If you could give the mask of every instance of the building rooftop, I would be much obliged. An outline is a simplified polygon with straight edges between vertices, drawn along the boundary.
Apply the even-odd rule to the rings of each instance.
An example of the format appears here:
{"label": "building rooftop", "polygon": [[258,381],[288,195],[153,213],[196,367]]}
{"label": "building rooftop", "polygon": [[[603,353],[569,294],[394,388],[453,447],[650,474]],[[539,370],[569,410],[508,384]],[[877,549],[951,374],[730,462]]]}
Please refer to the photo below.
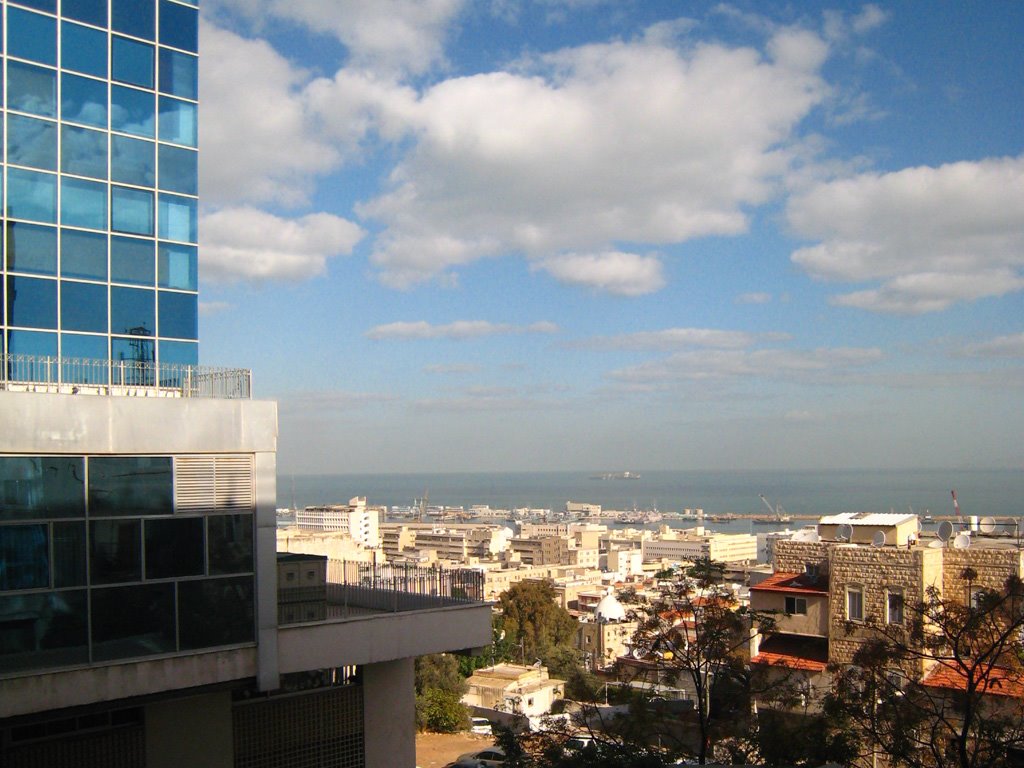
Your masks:
{"label": "building rooftop", "polygon": [[750,587],[751,591],[782,592],[787,593],[825,595],[829,594],[829,587],[827,579],[820,576],[816,578],[812,577],[805,573],[795,573],[777,572],[758,584]]}
{"label": "building rooftop", "polygon": [[852,526],[864,526],[883,527],[900,525],[910,521],[917,521],[916,514],[904,513],[849,512],[826,516],[821,518],[818,524],[827,525],[835,525],[848,524]]}
{"label": "building rooftop", "polygon": [[828,642],[826,638],[807,637],[795,635],[780,634],[768,637],[761,644],[759,653],[751,658],[751,663],[785,667],[789,669],[808,671],[823,671],[826,667],[828,659]]}
{"label": "building rooftop", "polygon": [[[1024,699],[1024,674],[1018,671],[1009,670],[1001,667],[993,667],[987,679],[978,685],[978,691],[984,694],[1014,698]],[[966,687],[966,678],[961,671],[940,663],[922,680],[922,685],[929,687],[963,691]]]}

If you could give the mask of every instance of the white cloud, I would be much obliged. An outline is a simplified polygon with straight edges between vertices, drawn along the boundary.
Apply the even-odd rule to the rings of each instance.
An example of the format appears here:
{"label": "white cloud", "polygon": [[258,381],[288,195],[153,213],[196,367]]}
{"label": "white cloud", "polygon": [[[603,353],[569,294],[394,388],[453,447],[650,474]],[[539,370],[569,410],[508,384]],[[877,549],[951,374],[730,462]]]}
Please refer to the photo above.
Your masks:
{"label": "white cloud", "polygon": [[747,293],[741,294],[734,300],[739,304],[766,304],[772,302],[772,294],[765,292],[751,292]]}
{"label": "white cloud", "polygon": [[204,277],[216,281],[279,279],[304,279],[325,273],[328,258],[349,254],[364,234],[359,226],[343,218],[325,213],[316,213],[292,219],[281,218],[252,208],[231,208],[206,215],[201,219]]}
{"label": "white cloud", "polygon": [[[606,258],[581,271],[556,258],[560,253],[615,253],[615,243],[668,244],[703,236],[739,234],[747,228],[746,208],[770,200],[798,152],[796,130],[801,120],[825,97],[826,89],[817,71],[826,49],[811,33],[783,30],[768,44],[768,53],[707,43],[681,51],[648,41],[583,46],[524,63],[522,74],[500,72],[448,79],[426,90],[415,104],[392,93],[378,93],[379,119],[393,131],[408,127],[412,147],[391,174],[391,191],[363,205],[359,212],[385,226],[371,257],[387,283],[403,286],[445,275],[455,268],[485,257],[519,252],[592,287],[637,294],[654,290],[663,280],[651,257],[632,256],[631,273],[641,266],[647,271],[640,282],[592,277],[613,263]],[[345,82],[318,84],[317,103],[326,123],[351,110]]]}
{"label": "white cloud", "polygon": [[681,381],[688,381],[766,378],[805,381],[831,381],[841,372],[875,363],[883,358],[881,350],[874,348],[822,348],[813,350],[760,349],[751,351],[727,349],[697,350],[678,352],[662,360],[652,361],[612,372],[610,377],[623,382],[659,386]]}
{"label": "white cloud", "polygon": [[779,341],[789,339],[788,335],[780,333],[753,333],[715,329],[699,328],[671,328],[655,331],[638,332],[605,337],[598,337],[589,341],[586,345],[601,348],[628,349],[660,349],[665,350],[695,347],[727,349],[741,349],[750,347],[763,340]]}
{"label": "white cloud", "polygon": [[965,349],[965,353],[972,356],[985,357],[1001,357],[1024,358],[1024,332],[1016,334],[999,336],[989,340],[968,345]]}
{"label": "white cloud", "polygon": [[854,282],[880,281],[880,286],[837,296],[834,303],[882,312],[917,313],[942,310],[955,303],[1024,290],[1024,157],[953,163],[935,168],[917,167],[884,174],[866,173],[817,185],[789,200],[787,214],[790,226],[801,236],[820,243],[799,249],[792,254],[793,261],[817,279]]}
{"label": "white cloud", "polygon": [[293,66],[263,41],[244,38],[206,22],[201,24],[203,64],[200,68],[201,110],[200,123],[202,156],[200,180],[204,204],[214,206],[274,202],[292,206],[305,202],[316,177],[334,170],[340,162],[340,152],[316,133],[313,116],[306,106],[304,93],[309,75]]}
{"label": "white cloud", "polygon": [[222,301],[199,301],[198,306],[198,311],[200,316],[212,316],[234,308],[231,303]]}
{"label": "white cloud", "polygon": [[624,296],[637,296],[657,292],[665,285],[662,264],[658,257],[619,252],[603,252],[592,254],[563,254],[540,259],[533,264],[532,268],[548,272],[561,283],[586,287]]}
{"label": "white cloud", "polygon": [[425,321],[407,322],[397,322],[375,326],[366,332],[365,337],[376,340],[401,340],[442,339],[461,340],[489,336],[528,333],[551,334],[558,331],[556,324],[545,321],[538,322],[527,325],[517,325],[465,320],[443,325],[435,325]]}
{"label": "white cloud", "polygon": [[465,5],[464,0],[216,0],[214,6],[235,11],[261,29],[268,17],[299,23],[312,31],[336,37],[349,51],[349,66],[379,71],[421,73],[444,61],[443,44],[452,23]]}

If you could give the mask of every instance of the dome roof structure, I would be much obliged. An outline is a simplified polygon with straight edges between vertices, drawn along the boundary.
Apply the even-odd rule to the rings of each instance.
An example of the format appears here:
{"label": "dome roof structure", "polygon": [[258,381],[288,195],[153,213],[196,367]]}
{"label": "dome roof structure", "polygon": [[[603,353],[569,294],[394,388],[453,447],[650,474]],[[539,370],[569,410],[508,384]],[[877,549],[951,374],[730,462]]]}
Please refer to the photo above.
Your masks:
{"label": "dome roof structure", "polygon": [[621,604],[613,594],[609,593],[600,601],[594,610],[594,619],[600,622],[615,622],[625,620],[626,616],[625,610]]}

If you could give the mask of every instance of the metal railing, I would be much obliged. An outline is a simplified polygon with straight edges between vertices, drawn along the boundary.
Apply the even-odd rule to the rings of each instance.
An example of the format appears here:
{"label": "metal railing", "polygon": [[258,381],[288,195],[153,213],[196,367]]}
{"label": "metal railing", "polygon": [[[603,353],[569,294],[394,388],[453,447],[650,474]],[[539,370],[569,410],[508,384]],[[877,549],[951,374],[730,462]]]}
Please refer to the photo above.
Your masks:
{"label": "metal railing", "polygon": [[346,561],[332,561],[329,566],[327,589],[327,605],[390,612],[401,612],[484,602],[484,573],[469,569],[425,568],[411,564],[380,564]]}
{"label": "metal railing", "polygon": [[234,369],[141,361],[82,358],[66,358],[20,354],[1,354],[0,359],[0,390],[41,391],[78,394],[190,397],[230,399],[250,399],[252,395],[252,378],[250,369]]}

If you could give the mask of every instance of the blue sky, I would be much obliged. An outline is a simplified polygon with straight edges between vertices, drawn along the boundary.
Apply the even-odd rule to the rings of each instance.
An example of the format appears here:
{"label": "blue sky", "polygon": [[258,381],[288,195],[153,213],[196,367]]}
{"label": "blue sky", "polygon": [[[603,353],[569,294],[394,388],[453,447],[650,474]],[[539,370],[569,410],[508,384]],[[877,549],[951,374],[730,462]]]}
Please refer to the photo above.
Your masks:
{"label": "blue sky", "polygon": [[1024,456],[1024,4],[1014,2],[899,4],[688,3],[624,0],[209,0],[201,33],[201,363],[254,369],[257,394],[280,401],[279,468],[288,473],[632,469],[1022,467]]}

